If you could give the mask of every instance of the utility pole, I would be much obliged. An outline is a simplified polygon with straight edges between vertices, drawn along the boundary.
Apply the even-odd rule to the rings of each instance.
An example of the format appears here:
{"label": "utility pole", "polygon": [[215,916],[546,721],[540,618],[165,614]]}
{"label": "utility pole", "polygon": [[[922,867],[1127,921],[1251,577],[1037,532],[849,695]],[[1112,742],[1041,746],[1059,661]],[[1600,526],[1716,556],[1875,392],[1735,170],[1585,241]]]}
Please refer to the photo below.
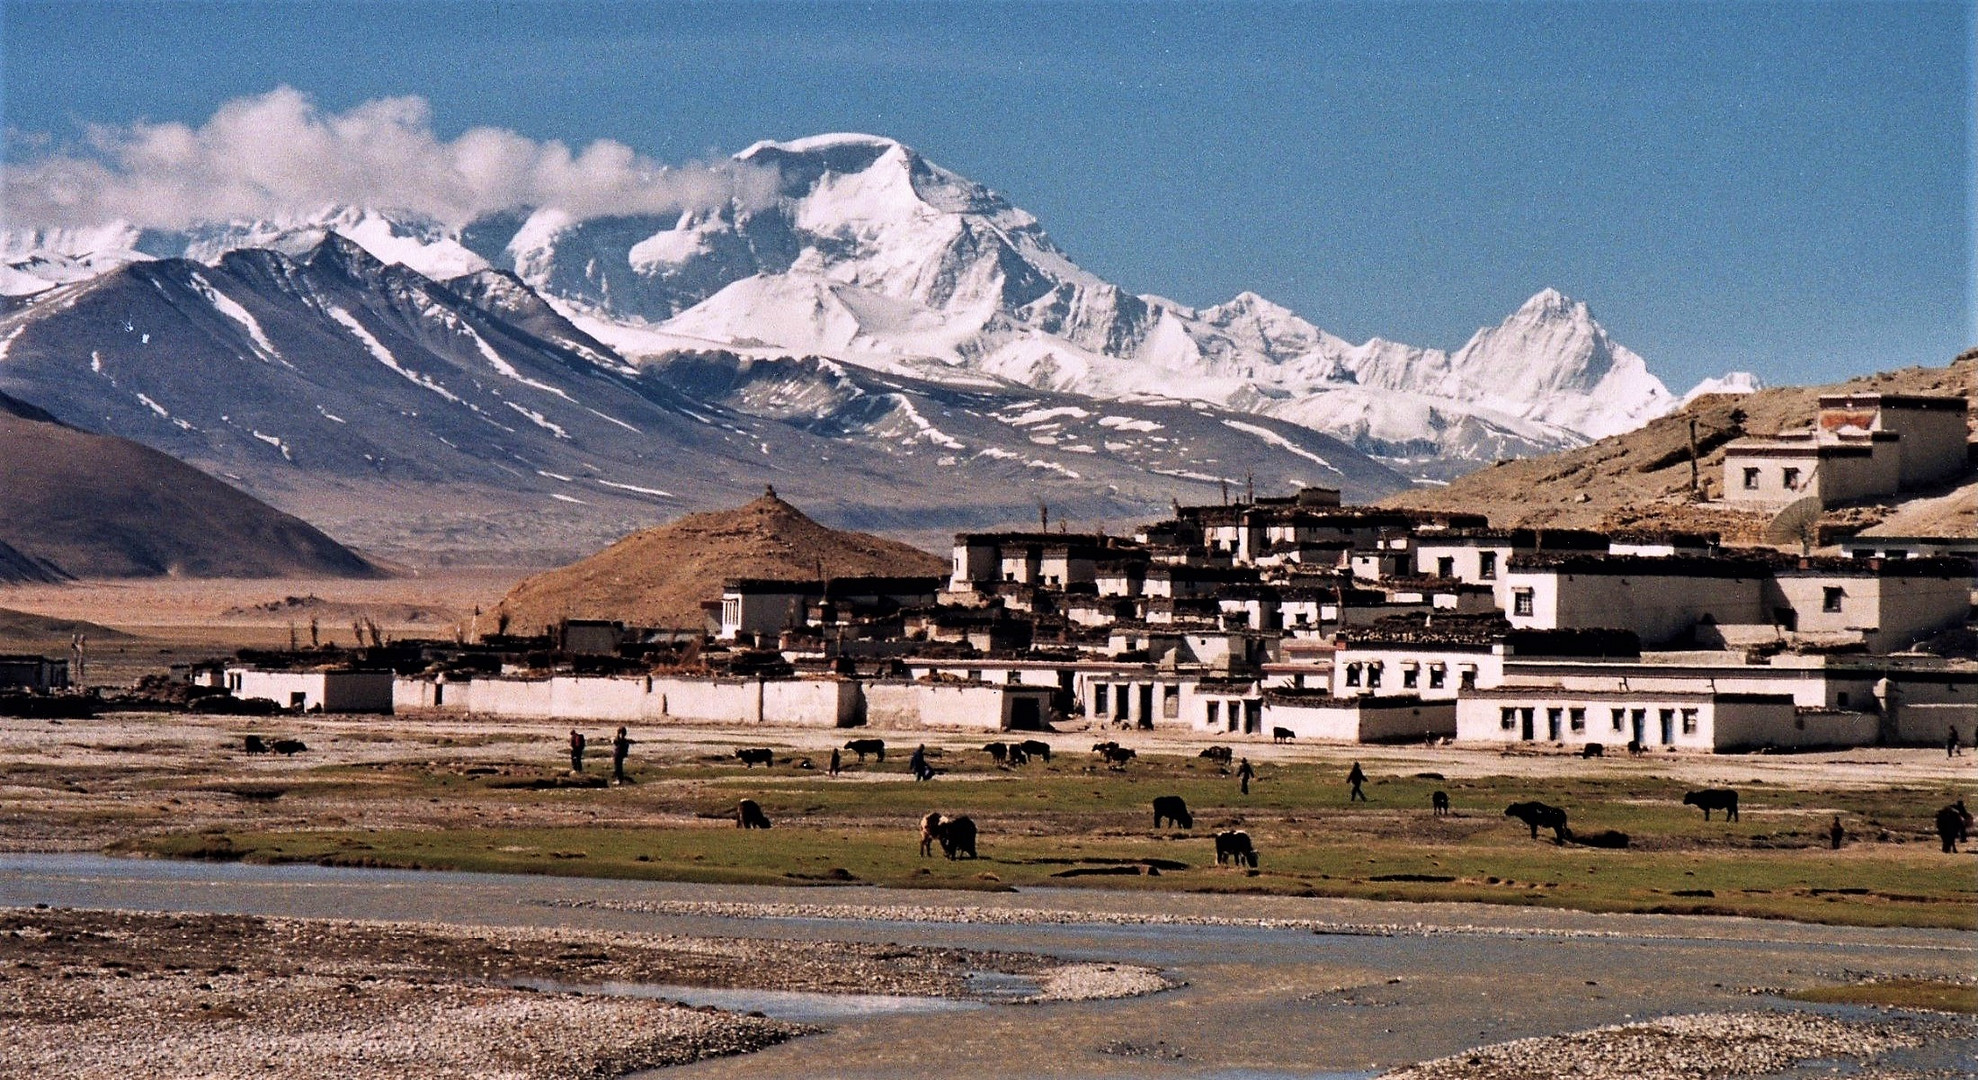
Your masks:
{"label": "utility pole", "polygon": [[1689,482],[1691,501],[1701,501],[1697,441],[1697,421],[1695,416],[1689,416],[1688,421],[1688,430],[1690,469],[1690,478]]}

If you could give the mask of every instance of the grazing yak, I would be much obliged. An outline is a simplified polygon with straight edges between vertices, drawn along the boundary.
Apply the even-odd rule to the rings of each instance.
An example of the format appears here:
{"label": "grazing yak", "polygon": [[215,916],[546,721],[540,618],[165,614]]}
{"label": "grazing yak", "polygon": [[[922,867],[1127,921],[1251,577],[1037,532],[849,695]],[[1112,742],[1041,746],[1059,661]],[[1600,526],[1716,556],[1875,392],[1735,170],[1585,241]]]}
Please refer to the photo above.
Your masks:
{"label": "grazing yak", "polygon": [[998,741],[987,744],[982,748],[997,764],[1003,764],[1008,760],[1010,748],[1006,743]]}
{"label": "grazing yak", "polygon": [[1582,748],[1581,756],[1585,759],[1604,757],[1604,745],[1600,743],[1586,743]]}
{"label": "grazing yak", "polygon": [[941,817],[936,830],[936,836],[945,856],[952,861],[961,858],[977,859],[977,829],[973,820],[964,815],[956,817]]}
{"label": "grazing yak", "polygon": [[1198,756],[1204,759],[1216,762],[1222,766],[1228,766],[1233,759],[1233,751],[1229,746],[1217,745],[1202,750]]}
{"label": "grazing yak", "polygon": [[1168,795],[1156,797],[1153,801],[1154,828],[1161,828],[1165,820],[1180,828],[1192,830],[1193,820],[1183,798],[1179,796]]}
{"label": "grazing yak", "polygon": [[1258,854],[1247,832],[1239,830],[1219,832],[1215,838],[1215,845],[1217,864],[1232,863],[1239,866],[1246,865],[1251,868],[1258,867]]}
{"label": "grazing yak", "polygon": [[1046,763],[1051,762],[1052,748],[1048,742],[1034,739],[1028,739],[1016,744],[1015,749],[1021,749],[1027,756],[1039,758]]}
{"label": "grazing yak", "polygon": [[278,739],[270,744],[270,748],[276,753],[285,756],[290,756],[308,749],[305,743],[300,740],[292,739]]}
{"label": "grazing yak", "polygon": [[1631,740],[1627,745],[1626,749],[1631,757],[1637,757],[1641,756],[1647,752],[1647,748],[1643,743],[1638,740]]}
{"label": "grazing yak", "polygon": [[885,744],[883,740],[874,738],[850,740],[844,745],[844,749],[853,751],[857,756],[860,763],[864,762],[868,754],[875,756],[876,760],[882,764],[885,760]]}
{"label": "grazing yak", "polygon": [[1272,735],[1274,743],[1282,743],[1295,739],[1296,735],[1292,729],[1280,726],[1273,727]]}
{"label": "grazing yak", "polygon": [[929,857],[933,846],[939,838],[944,816],[938,812],[930,812],[921,819],[922,829],[920,844],[920,856],[924,858]]}
{"label": "grazing yak", "polygon": [[1013,766],[1028,764],[1031,756],[1019,745],[1009,746],[1007,751],[1009,764]]}
{"label": "grazing yak", "polygon": [[1739,821],[1738,792],[1730,789],[1706,789],[1688,792],[1683,799],[1685,805],[1697,806],[1703,810],[1706,821],[1710,820],[1711,810],[1724,810],[1726,821]]}
{"label": "grazing yak", "polygon": [[1124,767],[1126,763],[1136,757],[1136,751],[1131,748],[1122,747],[1115,742],[1108,742],[1094,744],[1093,752],[1102,756],[1111,768],[1119,769]]}
{"label": "grazing yak", "polygon": [[1448,816],[1451,812],[1449,795],[1444,791],[1438,790],[1432,793],[1431,798],[1433,816]]}
{"label": "grazing yak", "polygon": [[774,762],[773,751],[768,748],[738,748],[735,752],[735,756],[743,762],[747,767],[752,769],[754,765],[759,763],[768,766],[773,766]]}
{"label": "grazing yak", "polygon": [[744,798],[738,803],[737,819],[738,827],[744,829],[770,829],[772,824],[756,801]]}
{"label": "grazing yak", "polygon": [[1517,818],[1529,826],[1532,839],[1536,839],[1539,827],[1554,829],[1556,843],[1563,843],[1567,822],[1567,814],[1563,809],[1532,801],[1511,804],[1504,812],[1505,816]]}
{"label": "grazing yak", "polygon": [[270,749],[259,734],[247,734],[244,739],[244,752],[251,755],[266,754]]}

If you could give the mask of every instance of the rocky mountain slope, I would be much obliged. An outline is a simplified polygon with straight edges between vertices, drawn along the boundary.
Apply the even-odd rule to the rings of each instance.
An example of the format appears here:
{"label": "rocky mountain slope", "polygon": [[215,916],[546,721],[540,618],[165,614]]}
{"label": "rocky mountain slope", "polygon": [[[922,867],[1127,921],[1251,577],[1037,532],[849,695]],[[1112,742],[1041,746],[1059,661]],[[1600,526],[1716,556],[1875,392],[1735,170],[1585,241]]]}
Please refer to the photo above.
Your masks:
{"label": "rocky mountain slope", "polygon": [[622,539],[603,551],[565,567],[531,577],[517,585],[499,605],[517,632],[531,632],[564,618],[604,618],[643,626],[698,627],[703,623],[700,602],[719,598],[724,580],[736,577],[816,578],[821,570],[827,576],[879,575],[884,576],[946,575],[948,560],[904,544],[863,533],[833,530],[818,524],[771,492],[734,509],[693,514]]}
{"label": "rocky mountain slope", "polygon": [[0,487],[0,581],[41,581],[88,577],[269,577],[278,576],[361,577],[379,574],[374,566],[314,528],[169,457],[125,439],[97,435],[71,427],[22,402],[0,394],[0,460],[6,476]]}
{"label": "rocky mountain slope", "polygon": [[[1912,368],[1868,376],[1829,386],[1772,388],[1741,395],[1706,394],[1640,429],[1567,452],[1534,459],[1505,462],[1434,489],[1417,489],[1384,499],[1384,505],[1488,513],[1494,525],[1589,528],[1693,529],[1719,531],[1731,542],[1760,542],[1770,518],[1690,501],[1689,421],[1696,421],[1702,491],[1709,498],[1721,496],[1723,445],[1744,434],[1764,435],[1806,426],[1815,417],[1819,395],[1845,390],[1924,394],[1961,393],[1978,403],[1978,351],[1966,352],[1945,368]],[[1880,506],[1829,511],[1828,525],[1868,527],[1887,518],[1903,532],[1954,535],[1957,528],[1972,528],[1978,480],[1968,481],[1957,490]]]}
{"label": "rocky mountain slope", "polygon": [[866,135],[830,135],[754,145],[737,156],[740,166],[774,171],[777,198],[705,212],[576,218],[555,207],[499,214],[458,227],[373,208],[338,207],[289,219],[218,224],[170,234],[102,229],[72,235],[7,238],[4,292],[31,292],[38,282],[74,282],[122,259],[172,255],[212,263],[231,251],[265,248],[301,258],[335,231],[380,257],[445,280],[491,268],[512,271],[589,334],[634,360],[716,348],[759,359],[815,355],[933,383],[993,379],[1041,390],[1103,398],[1183,397],[1306,426],[1393,461],[1412,475],[1448,477],[1504,456],[1547,452],[1633,428],[1673,407],[1675,399],[1638,356],[1611,340],[1586,305],[1547,289],[1452,353],[1375,339],[1352,345],[1252,292],[1204,309],[1126,291],[1078,267],[1031,216],[994,191],[940,167],[897,141]]}
{"label": "rocky mountain slope", "polygon": [[944,532],[1032,518],[1040,499],[1074,521],[1137,519],[1179,497],[1202,501],[1251,475],[1265,491],[1305,484],[1339,487],[1358,500],[1405,488],[1407,479],[1338,441],[1291,423],[1167,397],[1104,404],[1086,396],[1041,392],[986,376],[932,382],[814,358],[764,357],[713,349],[632,363],[568,320],[534,290],[510,273],[484,269],[442,282],[379,259],[334,232],[295,256],[264,248],[228,250],[210,264],[175,258],[140,261],[29,297],[0,316],[0,390],[33,402],[67,422],[126,435],[175,456],[378,554],[407,562],[560,563],[683,511],[730,504],[770,483],[842,525],[910,532],[939,543]]}

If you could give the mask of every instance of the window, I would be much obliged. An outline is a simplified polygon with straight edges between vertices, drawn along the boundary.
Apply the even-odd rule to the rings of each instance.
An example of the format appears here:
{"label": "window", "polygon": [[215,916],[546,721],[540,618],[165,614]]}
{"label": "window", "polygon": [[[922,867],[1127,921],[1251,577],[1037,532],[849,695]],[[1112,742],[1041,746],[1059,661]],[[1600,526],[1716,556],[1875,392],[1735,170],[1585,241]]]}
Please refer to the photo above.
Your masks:
{"label": "window", "polygon": [[1164,718],[1174,719],[1179,717],[1179,709],[1180,691],[1177,685],[1165,685],[1163,691],[1162,714]]}
{"label": "window", "polygon": [[1344,685],[1350,687],[1357,687],[1361,686],[1362,665],[1358,663],[1347,664],[1345,671],[1345,680]]}
{"label": "window", "polygon": [[1787,490],[1797,490],[1800,484],[1801,470],[1795,467],[1787,467],[1782,469],[1782,485]]}
{"label": "window", "polygon": [[1551,740],[1559,740],[1561,733],[1561,724],[1564,713],[1563,708],[1547,708],[1547,738]]}
{"label": "window", "polygon": [[1513,707],[1502,707],[1500,711],[1500,725],[1502,730],[1510,730],[1517,726],[1517,709]]}
{"label": "window", "polygon": [[1743,468],[1743,489],[1748,490],[1758,490],[1760,486],[1760,469],[1755,467]]}
{"label": "window", "polygon": [[1837,706],[1841,708],[1847,708],[1849,705],[1849,693],[1845,691],[1837,692],[1836,699]]}
{"label": "window", "polygon": [[1220,701],[1210,700],[1205,704],[1207,726],[1214,727],[1220,725]]}
{"label": "window", "polygon": [[1453,557],[1444,556],[1437,559],[1436,568],[1436,573],[1438,577],[1447,579],[1455,576]]}
{"label": "window", "polygon": [[1372,689],[1379,689],[1382,679],[1382,665],[1378,663],[1368,665],[1366,676],[1367,680],[1367,688]]}
{"label": "window", "polygon": [[1094,688],[1094,714],[1104,715],[1108,710],[1110,688],[1108,684],[1097,684]]}
{"label": "window", "polygon": [[1461,671],[1460,689],[1465,690],[1475,690],[1477,685],[1477,670],[1472,667],[1466,667]]}
{"label": "window", "polygon": [[1694,708],[1684,708],[1681,712],[1682,733],[1687,734],[1696,734],[1698,726],[1698,710]]}
{"label": "window", "polygon": [[1429,687],[1433,689],[1440,689],[1444,687],[1446,682],[1446,666],[1437,663],[1429,668]]}
{"label": "window", "polygon": [[1419,679],[1419,673],[1418,669],[1412,667],[1403,669],[1403,687],[1411,689],[1417,688]]}
{"label": "window", "polygon": [[1843,609],[1844,589],[1837,586],[1823,587],[1823,596],[1822,611],[1828,613],[1840,613]]}
{"label": "window", "polygon": [[1513,615],[1531,617],[1535,610],[1533,590],[1529,589],[1516,589],[1513,595]]}
{"label": "window", "polygon": [[1579,707],[1569,709],[1569,721],[1570,729],[1574,732],[1584,732],[1586,728],[1586,709]]}
{"label": "window", "polygon": [[1626,710],[1619,708],[1611,709],[1611,730],[1615,732],[1622,732],[1625,728],[1626,714]]}
{"label": "window", "polygon": [[1497,553],[1493,551],[1484,551],[1479,553],[1479,577],[1483,579],[1495,579],[1497,575]]}

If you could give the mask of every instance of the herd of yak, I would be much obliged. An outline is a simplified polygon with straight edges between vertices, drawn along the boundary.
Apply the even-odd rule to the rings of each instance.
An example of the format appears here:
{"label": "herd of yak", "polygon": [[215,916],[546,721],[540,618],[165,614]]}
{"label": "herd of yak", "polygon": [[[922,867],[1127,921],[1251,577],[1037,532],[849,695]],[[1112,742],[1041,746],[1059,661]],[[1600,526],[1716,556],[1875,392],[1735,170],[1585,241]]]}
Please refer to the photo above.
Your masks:
{"label": "herd of yak", "polygon": [[[1613,830],[1577,835],[1568,827],[1566,810],[1536,801],[1513,803],[1503,813],[1526,824],[1535,840],[1541,827],[1552,831],[1554,843],[1603,848],[1628,848],[1629,835]],[[920,854],[927,858],[937,844],[948,859],[976,858],[978,828],[971,818],[931,812],[921,820]],[[1251,837],[1242,830],[1227,830],[1215,834],[1216,864],[1256,868],[1260,859]],[[1022,765],[1035,758],[1050,762],[1052,745],[1033,739],[1015,743],[991,742],[982,748],[998,765]],[[1707,821],[1713,812],[1722,810],[1726,821],[1738,821],[1738,792],[1728,789],[1706,789],[1686,793],[1683,803],[1701,809]],[[1152,802],[1154,827],[1194,828],[1194,819],[1180,795],[1157,796]],[[1137,756],[1134,750],[1109,741],[1096,744],[1091,751],[1113,769],[1122,769]],[[738,806],[737,825],[743,829],[771,828],[770,821],[755,800],[742,800]],[[844,748],[857,754],[861,763],[869,755],[885,761],[885,744],[881,739],[865,738],[846,743]],[[747,765],[773,764],[773,751],[762,748],[735,750],[736,756]],[[1228,746],[1206,748],[1198,755],[1227,768],[1234,754]],[[1439,789],[1431,794],[1431,812],[1438,817],[1452,813],[1449,795]]]}

